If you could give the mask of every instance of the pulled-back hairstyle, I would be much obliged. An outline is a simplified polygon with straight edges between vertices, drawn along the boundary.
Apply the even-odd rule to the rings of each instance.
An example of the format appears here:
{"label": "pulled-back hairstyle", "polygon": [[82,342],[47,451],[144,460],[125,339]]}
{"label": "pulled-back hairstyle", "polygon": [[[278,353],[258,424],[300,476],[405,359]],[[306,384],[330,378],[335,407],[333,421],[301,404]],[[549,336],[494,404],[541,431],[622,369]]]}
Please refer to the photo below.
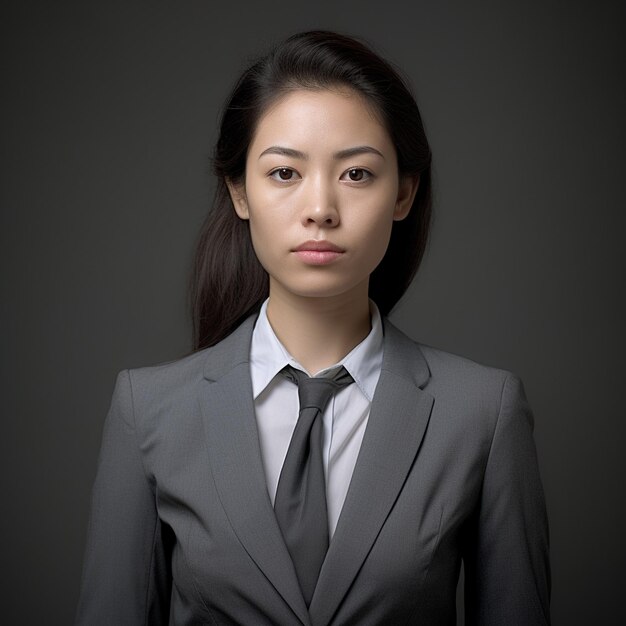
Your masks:
{"label": "pulled-back hairstyle", "polygon": [[242,74],[225,105],[213,159],[213,169],[217,182],[213,204],[200,231],[194,260],[189,293],[193,327],[193,351],[213,345],[231,333],[247,316],[257,311],[269,292],[269,280],[253,249],[248,221],[240,219],[235,212],[225,181],[240,183],[244,180],[247,154],[259,119],[272,103],[291,90],[347,87],[359,93],[378,114],[396,147],[399,176],[420,176],[420,183],[411,209],[405,220],[393,222],[389,246],[383,259],[370,276],[369,296],[377,305],[383,315],[387,315],[405,292],[417,271],[426,247],[431,221],[431,154],[417,105],[407,86],[392,66],[358,40],[333,32],[316,30],[295,34],[277,45]]}

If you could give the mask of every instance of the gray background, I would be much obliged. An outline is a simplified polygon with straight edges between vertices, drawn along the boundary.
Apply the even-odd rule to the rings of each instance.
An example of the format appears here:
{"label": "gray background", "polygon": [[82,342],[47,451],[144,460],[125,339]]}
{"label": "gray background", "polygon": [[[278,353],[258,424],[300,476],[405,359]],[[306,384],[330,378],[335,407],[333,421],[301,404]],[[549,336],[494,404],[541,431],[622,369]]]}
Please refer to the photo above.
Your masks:
{"label": "gray background", "polygon": [[381,54],[400,66],[415,89],[434,154],[436,217],[430,249],[416,281],[391,318],[417,340],[496,366],[512,369],[522,377],[536,418],[536,438],[551,523],[554,624],[626,624],[623,596],[624,531],[624,331],[624,110],[624,2],[368,2],[335,3],[149,2],[4,2],[2,10],[2,449],[2,622],[13,624],[70,624],[74,616],[91,487],[103,423],[118,370],[173,359],[190,349],[190,325],[184,299],[192,251],[212,190],[208,160],[216,134],[219,109],[241,68],[269,43],[299,29],[330,28],[366,38]]}

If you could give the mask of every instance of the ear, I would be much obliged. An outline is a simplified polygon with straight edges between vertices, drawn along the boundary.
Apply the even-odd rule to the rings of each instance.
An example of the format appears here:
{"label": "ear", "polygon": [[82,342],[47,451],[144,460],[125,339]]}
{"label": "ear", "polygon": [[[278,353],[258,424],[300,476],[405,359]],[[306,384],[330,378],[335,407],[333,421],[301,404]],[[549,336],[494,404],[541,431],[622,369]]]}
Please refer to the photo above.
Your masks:
{"label": "ear", "polygon": [[245,220],[249,219],[249,213],[247,199],[245,192],[245,188],[243,183],[237,184],[233,183],[230,179],[226,179],[226,183],[235,211],[240,218]]}
{"label": "ear", "polygon": [[398,192],[393,218],[396,222],[405,219],[409,213],[419,186],[420,179],[420,175],[412,176],[407,175],[400,178]]}

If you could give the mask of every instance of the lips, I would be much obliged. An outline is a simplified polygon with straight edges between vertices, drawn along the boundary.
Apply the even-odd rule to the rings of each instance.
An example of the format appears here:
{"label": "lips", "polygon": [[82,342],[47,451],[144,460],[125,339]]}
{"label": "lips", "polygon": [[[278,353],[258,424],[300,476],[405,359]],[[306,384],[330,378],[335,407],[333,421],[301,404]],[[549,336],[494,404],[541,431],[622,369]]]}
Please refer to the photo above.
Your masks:
{"label": "lips", "polygon": [[333,252],[340,253],[345,251],[341,248],[330,242],[323,240],[310,240],[305,242],[294,249],[295,252],[305,251],[324,252]]}
{"label": "lips", "polygon": [[306,265],[313,266],[322,266],[332,264],[343,256],[345,250],[330,242],[322,240],[310,240],[301,244],[292,251],[299,260]]}

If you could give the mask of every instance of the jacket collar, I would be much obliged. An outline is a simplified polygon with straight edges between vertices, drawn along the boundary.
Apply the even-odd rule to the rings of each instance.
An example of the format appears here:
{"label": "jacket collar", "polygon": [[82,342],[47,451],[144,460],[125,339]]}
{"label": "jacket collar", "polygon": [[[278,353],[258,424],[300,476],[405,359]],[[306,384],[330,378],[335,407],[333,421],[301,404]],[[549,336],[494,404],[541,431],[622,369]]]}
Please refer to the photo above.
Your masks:
{"label": "jacket collar", "polygon": [[[412,340],[395,326],[387,317],[383,317],[384,347],[382,369],[411,381],[415,386],[422,388],[430,376],[428,365],[417,343]],[[203,373],[206,379],[215,381],[234,368],[244,363],[249,364],[249,359],[252,336],[258,313],[254,313],[247,318],[229,335],[213,347],[206,349],[207,353]]]}

